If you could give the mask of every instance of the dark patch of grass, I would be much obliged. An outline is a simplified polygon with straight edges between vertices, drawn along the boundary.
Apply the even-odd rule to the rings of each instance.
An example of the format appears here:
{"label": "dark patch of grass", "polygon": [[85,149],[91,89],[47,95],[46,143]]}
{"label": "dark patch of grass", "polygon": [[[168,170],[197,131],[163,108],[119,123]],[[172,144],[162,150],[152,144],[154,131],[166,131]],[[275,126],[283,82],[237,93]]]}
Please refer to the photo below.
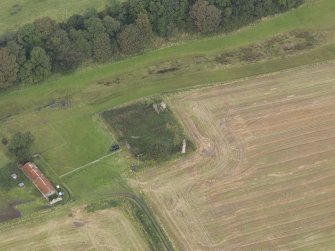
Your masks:
{"label": "dark patch of grass", "polygon": [[71,97],[69,96],[65,96],[63,97],[59,97],[50,99],[45,105],[41,106],[36,109],[37,111],[41,111],[43,109],[49,108],[53,109],[60,108],[69,108],[71,105]]}
{"label": "dark patch of grass", "polygon": [[117,200],[110,199],[107,199],[103,200],[99,200],[91,203],[85,207],[85,210],[90,213],[90,212],[94,212],[100,210],[106,209],[114,207],[118,207],[120,204],[121,203]]}
{"label": "dark patch of grass", "polygon": [[215,60],[218,63],[226,65],[236,63],[250,63],[272,58],[277,57],[283,57],[298,53],[312,48],[317,44],[317,40],[311,33],[304,31],[294,31],[289,33],[275,36],[261,43],[252,45],[235,50],[225,52],[218,56]]}
{"label": "dark patch of grass", "polygon": [[154,110],[153,105],[155,103],[159,105],[161,101],[157,100],[152,102],[143,102],[105,112],[102,115],[104,119],[116,134],[118,140],[122,142],[126,145],[130,146],[130,152],[136,157],[141,154],[143,154],[143,160],[150,160],[159,161],[166,160],[175,154],[180,153],[183,139],[186,138],[188,149],[193,149],[193,144],[186,137],[180,125],[169,108],[160,111],[159,114]]}
{"label": "dark patch of grass", "polygon": [[166,68],[158,70],[156,73],[158,74],[162,74],[170,72],[176,71],[180,68],[176,67],[169,67],[171,68]]}
{"label": "dark patch of grass", "polygon": [[[19,182],[23,181],[25,184],[29,182],[29,181],[22,172],[23,171],[19,170],[15,163],[10,163],[5,166],[6,167],[0,168],[0,189],[7,192],[11,189],[17,187]],[[14,173],[18,176],[17,180],[14,180],[10,175]]]}
{"label": "dark patch of grass", "polygon": [[179,60],[177,61],[172,61],[168,60],[170,61],[160,62],[159,64],[152,66],[149,67],[147,71],[149,75],[158,74],[164,74],[174,72],[179,70],[183,68],[183,67]]}
{"label": "dark patch of grass", "polygon": [[245,48],[241,48],[237,56],[238,60],[242,62],[255,62],[260,60],[264,57],[264,53],[261,48],[260,46],[254,45],[255,46],[250,46]]}
{"label": "dark patch of grass", "polygon": [[8,143],[9,143],[7,138],[3,137],[1,140],[1,143],[6,146]]}
{"label": "dark patch of grass", "polygon": [[[0,169],[0,222],[10,220],[21,216],[20,211],[15,207],[18,205],[33,201],[41,196],[39,192],[17,166],[16,163],[10,163]],[[25,186],[23,188],[19,188],[18,185],[20,182],[24,182]],[[15,181],[10,175],[14,173],[17,174],[17,178]]]}
{"label": "dark patch of grass", "polygon": [[21,10],[22,9],[20,5],[18,4],[14,4],[16,5],[13,5],[9,13],[11,16],[18,14]]}

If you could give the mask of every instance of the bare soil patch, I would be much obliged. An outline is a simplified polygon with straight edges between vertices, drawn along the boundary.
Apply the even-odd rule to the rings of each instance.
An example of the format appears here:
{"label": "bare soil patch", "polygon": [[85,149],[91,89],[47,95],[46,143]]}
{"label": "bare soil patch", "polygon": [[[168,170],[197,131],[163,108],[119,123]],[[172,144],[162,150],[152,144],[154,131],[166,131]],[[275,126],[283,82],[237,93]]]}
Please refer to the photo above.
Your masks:
{"label": "bare soil patch", "polygon": [[0,209],[0,222],[2,222],[13,219],[18,218],[22,215],[21,214],[16,208],[15,205],[11,204],[9,205],[7,205],[6,208]]}

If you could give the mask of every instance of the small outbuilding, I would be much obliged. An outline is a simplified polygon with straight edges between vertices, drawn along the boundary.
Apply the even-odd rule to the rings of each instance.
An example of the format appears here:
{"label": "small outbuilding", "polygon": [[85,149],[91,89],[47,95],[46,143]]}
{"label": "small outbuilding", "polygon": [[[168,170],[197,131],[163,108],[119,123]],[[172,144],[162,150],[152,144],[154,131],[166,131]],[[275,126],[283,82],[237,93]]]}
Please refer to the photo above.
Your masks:
{"label": "small outbuilding", "polygon": [[23,182],[21,182],[17,185],[21,188],[23,188],[25,186]]}
{"label": "small outbuilding", "polygon": [[12,175],[11,173],[11,177],[15,180],[18,178],[17,174],[13,173]]}

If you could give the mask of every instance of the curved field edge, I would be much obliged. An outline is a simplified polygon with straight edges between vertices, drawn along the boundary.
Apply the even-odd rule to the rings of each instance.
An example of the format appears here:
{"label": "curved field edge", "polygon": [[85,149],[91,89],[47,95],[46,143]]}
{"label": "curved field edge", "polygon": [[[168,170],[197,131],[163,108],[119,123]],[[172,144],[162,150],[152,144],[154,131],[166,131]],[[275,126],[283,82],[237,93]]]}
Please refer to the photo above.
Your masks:
{"label": "curved field edge", "polygon": [[257,250],[292,249],[313,250],[316,246],[320,249],[330,247],[334,242],[334,217],[333,178],[335,121],[334,96],[334,61],[323,65],[316,65],[260,77],[237,81],[229,85],[201,88],[171,96],[169,104],[187,129],[197,144],[197,152],[188,158],[175,161],[155,169],[146,170],[139,180],[132,180],[133,185],[143,190],[161,221],[180,250]]}

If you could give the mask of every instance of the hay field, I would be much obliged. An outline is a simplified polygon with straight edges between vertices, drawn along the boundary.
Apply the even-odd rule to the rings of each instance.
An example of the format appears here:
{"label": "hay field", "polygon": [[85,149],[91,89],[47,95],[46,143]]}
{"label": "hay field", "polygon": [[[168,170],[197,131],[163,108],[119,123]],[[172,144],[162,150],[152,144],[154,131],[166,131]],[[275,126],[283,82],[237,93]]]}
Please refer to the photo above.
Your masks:
{"label": "hay field", "polygon": [[335,62],[331,62],[264,76],[221,86],[200,89],[180,94],[170,98],[170,104],[198,146],[197,152],[187,159],[181,159],[160,168],[148,170],[133,184],[142,188],[179,250],[330,250],[335,244],[335,186],[334,182],[335,168]]}
{"label": "hay field", "polygon": [[86,250],[147,250],[149,249],[144,238],[139,233],[132,223],[123,212],[118,209],[110,209],[97,212],[93,214],[89,214],[79,208],[75,208],[69,215],[38,223],[28,223],[20,225],[13,229],[3,229],[0,233],[0,250],[61,250],[65,251]]}

